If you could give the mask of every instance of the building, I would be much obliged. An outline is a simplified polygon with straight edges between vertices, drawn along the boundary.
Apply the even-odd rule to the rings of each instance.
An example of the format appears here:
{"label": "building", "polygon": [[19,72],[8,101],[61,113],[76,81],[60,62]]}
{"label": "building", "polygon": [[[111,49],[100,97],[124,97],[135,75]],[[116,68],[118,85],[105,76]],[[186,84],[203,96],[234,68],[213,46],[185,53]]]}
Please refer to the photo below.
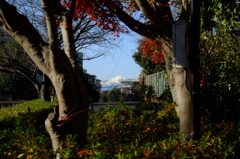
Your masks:
{"label": "building", "polygon": [[92,75],[88,74],[86,70],[84,69],[83,68],[83,53],[81,52],[77,52],[77,59],[80,69],[83,70],[84,75],[88,82],[89,83],[95,87],[97,91],[98,89],[99,93],[102,86],[101,85],[101,80],[97,79],[95,75]]}
{"label": "building", "polygon": [[139,83],[138,79],[121,79],[120,82],[119,86],[121,93],[130,94],[132,93],[132,87],[134,84],[138,84]]}
{"label": "building", "polygon": [[95,75],[85,74],[87,76],[88,82],[89,83],[95,87],[97,91],[101,92],[100,91],[102,86],[101,84],[101,80],[97,79]]}
{"label": "building", "polygon": [[80,68],[83,69],[83,53],[81,52],[77,52],[77,60]]}

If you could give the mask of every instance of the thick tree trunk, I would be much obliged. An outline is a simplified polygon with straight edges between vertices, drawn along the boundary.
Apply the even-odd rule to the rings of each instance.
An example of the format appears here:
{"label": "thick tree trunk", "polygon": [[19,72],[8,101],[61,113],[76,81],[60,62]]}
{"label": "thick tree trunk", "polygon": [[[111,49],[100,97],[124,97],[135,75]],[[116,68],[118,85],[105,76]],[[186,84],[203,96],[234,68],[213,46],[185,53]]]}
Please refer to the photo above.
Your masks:
{"label": "thick tree trunk", "polygon": [[192,114],[192,109],[191,90],[191,85],[188,84],[191,82],[190,77],[190,70],[183,68],[173,68],[172,70],[172,74],[174,77],[174,84],[176,85],[172,86],[175,90],[176,96],[175,98],[176,102],[178,105],[176,108],[177,113],[179,114],[180,120],[180,130],[183,134],[183,138],[185,141],[185,138],[190,138],[191,129],[192,123],[191,124]]}
{"label": "thick tree trunk", "polygon": [[[46,18],[49,40],[49,47],[47,55],[46,62],[50,69],[49,77],[55,89],[59,104],[59,113],[56,113],[56,118],[58,118],[58,122],[51,122],[48,117],[45,123],[46,123],[46,127],[50,134],[53,141],[51,142],[56,143],[57,147],[52,147],[55,149],[61,149],[64,141],[57,136],[64,136],[67,134],[74,134],[78,137],[76,139],[78,143],[84,141],[86,138],[87,131],[88,111],[88,107],[87,92],[86,87],[80,85],[79,78],[75,68],[73,66],[71,61],[68,57],[66,52],[64,52],[59,49],[59,45],[57,29],[56,22],[56,17],[57,10],[56,5],[59,6],[59,1],[47,0],[42,0],[42,5]],[[60,152],[55,152],[59,159]],[[70,38],[67,43],[71,43],[73,42]],[[75,50],[71,50],[71,53],[75,53]],[[68,28],[67,23],[64,27]],[[55,129],[57,127],[62,127],[59,129]],[[56,131],[50,131],[54,130]]]}
{"label": "thick tree trunk", "polygon": [[192,117],[192,100],[191,91],[192,87],[191,80],[191,73],[189,69],[182,67],[179,68],[173,67],[172,60],[173,59],[172,54],[172,42],[171,40],[167,40],[159,39],[159,40],[163,46],[166,65],[166,71],[167,69],[169,83],[173,99],[176,103],[178,105],[174,108],[179,116],[180,122],[180,130],[183,134],[183,139],[190,138],[191,136],[192,125],[191,121]]}
{"label": "thick tree trunk", "polygon": [[22,46],[41,71],[49,77],[55,89],[59,104],[59,107],[55,109],[54,113],[50,113],[45,123],[46,128],[50,135],[53,143],[53,148],[57,158],[60,158],[61,149],[64,147],[64,138],[66,134],[76,134],[78,143],[79,142],[86,140],[88,115],[88,108],[87,91],[84,83],[80,83],[79,76],[76,75],[76,72],[66,54],[59,49],[57,29],[54,9],[55,5],[53,0],[44,0],[43,5],[46,15],[46,21],[48,29],[49,43],[45,42],[37,31],[25,16],[18,13],[15,7],[3,0],[0,0],[0,27],[4,29],[10,35]]}
{"label": "thick tree trunk", "polygon": [[[66,134],[75,134],[77,137],[75,141],[79,143],[85,141],[87,132],[88,111],[87,90],[84,91],[80,85],[77,77],[74,70],[71,66],[70,62],[66,62],[63,67],[59,70],[57,69],[51,73],[49,77],[53,84],[55,89],[59,104],[59,109],[56,109],[54,114],[50,113],[48,117],[45,122],[47,130],[51,137],[53,145],[54,150],[57,158],[60,158],[61,151],[64,146],[64,138]],[[63,57],[59,59],[67,58],[65,54],[62,54]],[[58,62],[53,62],[56,63]]]}
{"label": "thick tree trunk", "polygon": [[46,129],[48,132],[51,138],[52,142],[53,151],[54,151],[56,155],[56,159],[60,159],[61,157],[61,152],[63,145],[64,134],[62,133],[63,129],[63,128],[60,124],[58,120],[59,107],[58,106],[54,108],[54,112],[49,114],[47,120],[46,118],[45,125]]}
{"label": "thick tree trunk", "polygon": [[[108,7],[113,11],[115,15],[131,29],[136,32],[143,36],[156,40],[162,45],[163,49],[164,56],[166,64],[166,68],[168,75],[170,87],[173,99],[177,104],[176,111],[180,118],[180,122],[181,130],[186,137],[190,135],[190,131],[192,126],[189,121],[191,120],[191,97],[190,88],[191,84],[189,82],[188,77],[189,71],[184,68],[173,68],[172,62],[173,58],[172,47],[172,22],[173,22],[170,5],[168,5],[169,0],[157,1],[151,1],[151,3],[145,0],[135,0],[136,4],[138,5],[138,9],[141,10],[148,20],[149,24],[146,25],[135,19],[128,14],[121,8],[115,4],[110,2],[105,4]],[[189,4],[190,0],[182,0],[183,6],[184,16],[189,17]]]}

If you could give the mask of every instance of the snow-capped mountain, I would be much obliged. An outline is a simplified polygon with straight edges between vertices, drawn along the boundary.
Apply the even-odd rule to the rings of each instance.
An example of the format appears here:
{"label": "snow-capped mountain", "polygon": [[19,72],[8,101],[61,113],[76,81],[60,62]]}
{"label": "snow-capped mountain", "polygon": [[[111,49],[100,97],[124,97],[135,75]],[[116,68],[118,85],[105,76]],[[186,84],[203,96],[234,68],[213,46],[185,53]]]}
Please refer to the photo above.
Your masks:
{"label": "snow-capped mountain", "polygon": [[120,80],[125,79],[127,79],[125,77],[121,76],[117,76],[109,80],[105,81],[104,81],[100,84],[102,84],[102,89],[101,90],[103,91],[110,90],[114,88],[118,88],[120,83]]}
{"label": "snow-capped mountain", "polygon": [[109,80],[105,81],[102,82],[102,85],[103,87],[107,85],[115,85],[120,83],[120,80],[125,79],[127,79],[125,77],[121,76],[117,76]]}

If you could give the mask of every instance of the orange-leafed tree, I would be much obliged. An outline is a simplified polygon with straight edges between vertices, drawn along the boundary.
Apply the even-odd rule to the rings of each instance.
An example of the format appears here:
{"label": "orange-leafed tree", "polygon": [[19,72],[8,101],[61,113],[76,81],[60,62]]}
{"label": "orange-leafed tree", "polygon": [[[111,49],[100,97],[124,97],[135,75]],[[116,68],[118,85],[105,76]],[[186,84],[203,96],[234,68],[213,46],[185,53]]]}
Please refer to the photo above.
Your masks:
{"label": "orange-leafed tree", "polygon": [[155,64],[165,63],[164,62],[164,58],[162,50],[161,44],[159,43],[155,40],[153,40],[145,37],[140,40],[139,39],[140,46],[139,44],[138,50],[142,51],[142,56],[143,58],[147,58],[152,62]]}
{"label": "orange-leafed tree", "polygon": [[162,71],[166,71],[165,66],[164,58],[161,45],[156,41],[145,37],[142,37],[138,42],[139,43],[138,50],[138,51],[133,54],[133,58],[136,63],[140,65],[143,69],[143,73],[146,75],[147,75]]}

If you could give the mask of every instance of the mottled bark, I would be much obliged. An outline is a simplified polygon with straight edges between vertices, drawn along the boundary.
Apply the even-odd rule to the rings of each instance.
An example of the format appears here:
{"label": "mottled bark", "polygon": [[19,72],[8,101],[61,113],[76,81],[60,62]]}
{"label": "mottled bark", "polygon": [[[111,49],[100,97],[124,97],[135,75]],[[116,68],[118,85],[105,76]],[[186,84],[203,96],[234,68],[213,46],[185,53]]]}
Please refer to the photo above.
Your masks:
{"label": "mottled bark", "polygon": [[182,68],[173,68],[172,73],[174,76],[174,85],[176,94],[176,98],[175,96],[178,105],[179,105],[176,110],[179,115],[180,119],[180,130],[183,134],[183,137],[186,138],[190,138],[191,129],[192,113],[192,109],[191,90],[191,84],[190,86],[191,81],[190,70],[186,69],[181,67]]}
{"label": "mottled bark", "polygon": [[[55,89],[59,104],[59,115],[58,119],[62,124],[65,130],[59,129],[55,133],[55,135],[62,134],[76,134],[79,142],[85,140],[87,127],[88,114],[87,109],[88,111],[87,91],[83,89],[85,87],[80,85],[78,73],[77,74],[76,69],[73,63],[74,57],[70,55],[76,53],[75,48],[73,48],[72,40],[70,36],[68,36],[68,39],[64,41],[66,49],[64,54],[59,48],[59,44],[56,26],[56,13],[54,7],[57,2],[53,0],[52,1],[46,0],[42,0],[42,4],[46,18],[47,25],[49,38],[49,61],[48,61],[51,72],[49,75],[49,77],[53,84]],[[70,45],[70,48],[66,47]],[[65,35],[64,31],[62,34]],[[58,142],[63,142],[62,140]]]}
{"label": "mottled bark", "polygon": [[[5,0],[0,0],[0,27],[10,34],[25,50],[30,57],[44,74],[48,76],[52,83],[55,89],[59,104],[54,113],[50,113],[45,123],[46,128],[50,135],[53,143],[53,148],[57,158],[61,158],[60,151],[64,145],[64,136],[67,134],[77,134],[77,142],[85,141],[87,132],[88,110],[87,91],[82,79],[78,79],[81,77],[77,72],[77,68],[73,64],[72,59],[67,56],[64,51],[60,50],[56,22],[56,12],[56,1],[54,0],[42,0],[42,6],[44,10],[48,32],[49,39],[48,43],[44,41],[37,31],[25,16],[22,15],[17,12],[15,7],[9,4]],[[70,44],[73,40],[68,40]]]}
{"label": "mottled bark", "polygon": [[180,126],[180,130],[183,134],[183,139],[192,137],[190,135],[190,134],[192,130],[192,125],[191,121],[192,117],[192,100],[191,93],[192,89],[191,76],[191,72],[189,68],[179,67],[173,67],[172,60],[172,43],[169,39],[169,41],[164,40],[164,42],[162,41],[164,52],[165,61],[166,65],[166,69],[168,74],[168,79],[172,95],[173,100],[175,101],[177,105],[175,108],[180,120],[179,122]]}
{"label": "mottled bark", "polygon": [[63,128],[61,123],[60,123],[58,119],[59,117],[58,112],[59,114],[59,108],[58,106],[54,108],[54,112],[50,113],[45,121],[45,125],[46,129],[51,137],[53,150],[56,156],[56,159],[60,159],[61,158],[61,154],[60,151],[62,150],[63,144],[63,140],[65,136],[64,135],[62,132],[63,132]]}

